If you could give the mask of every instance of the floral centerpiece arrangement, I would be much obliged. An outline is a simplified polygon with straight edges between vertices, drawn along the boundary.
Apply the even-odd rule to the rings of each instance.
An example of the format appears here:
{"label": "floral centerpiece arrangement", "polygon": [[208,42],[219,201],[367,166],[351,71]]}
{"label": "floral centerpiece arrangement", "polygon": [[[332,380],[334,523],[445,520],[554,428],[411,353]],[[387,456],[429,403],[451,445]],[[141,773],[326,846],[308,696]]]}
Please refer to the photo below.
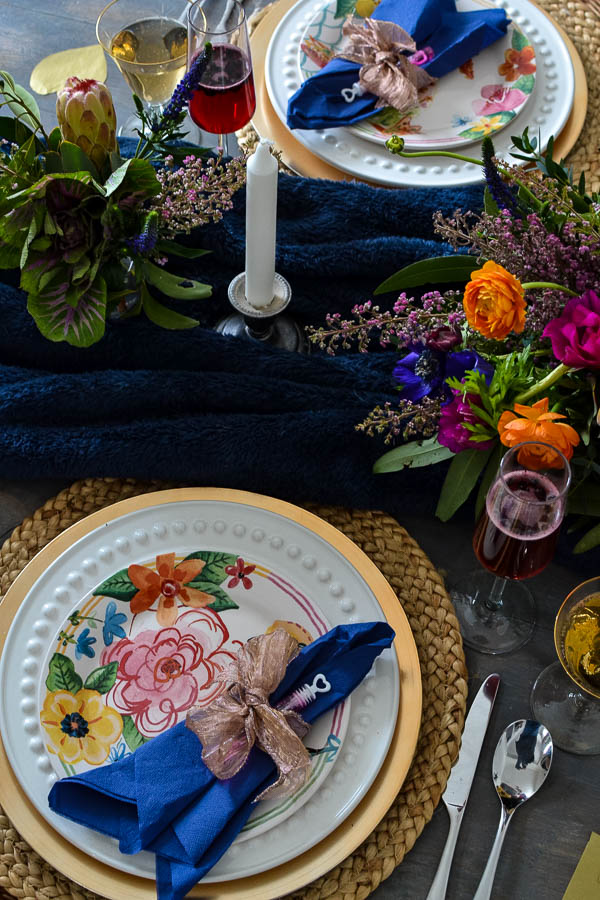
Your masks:
{"label": "floral centerpiece arrangement", "polygon": [[[371,301],[354,308],[352,320],[329,314],[324,327],[312,329],[311,339],[332,353],[356,345],[361,352],[369,352],[375,334],[381,345],[396,351],[389,371],[398,388],[398,402],[379,405],[356,428],[398,445],[379,458],[373,470],[379,473],[451,460],[436,512],[444,520],[450,518],[479,484],[476,507],[480,511],[504,450],[526,440],[541,441],[559,449],[571,463],[573,476],[568,511],[578,516],[573,525],[586,530],[574,549],[580,553],[600,544],[600,241],[600,196],[587,192],[583,174],[577,181],[569,168],[553,159],[553,141],[541,155],[537,141],[525,133],[513,139],[516,157],[536,166],[526,169],[497,162],[490,139],[484,139],[482,161],[487,183],[483,213],[458,211],[448,220],[437,214],[434,229],[453,246],[457,254],[414,263],[394,275],[376,289],[375,294],[402,291],[390,310],[383,310]],[[454,286],[448,291],[431,290],[412,298],[407,292],[428,285]],[[386,146],[399,155],[428,155],[405,153],[401,138],[391,138]],[[453,289],[466,281],[464,290]]]}
{"label": "floral centerpiece arrangement", "polygon": [[220,217],[232,204],[232,195],[244,183],[245,169],[243,158],[224,163],[201,148],[181,146],[186,103],[205,66],[210,53],[208,44],[174,93],[161,118],[150,120],[138,98],[134,97],[143,125],[133,158],[121,159],[116,140],[116,119],[111,95],[103,83],[70,77],[57,98],[57,127],[46,134],[35,99],[6,72],[0,72],[0,106],[13,114],[0,117],[0,268],[19,268],[30,314],[45,337],[85,348],[104,336],[106,317],[118,307],[130,316],[143,311],[154,324],[171,329],[195,327],[198,321],[167,308],[155,297],[156,291],[178,300],[207,298],[211,286],[170,274],[165,268],[168,256],[199,257],[204,251],[183,246],[175,240],[181,234]]}

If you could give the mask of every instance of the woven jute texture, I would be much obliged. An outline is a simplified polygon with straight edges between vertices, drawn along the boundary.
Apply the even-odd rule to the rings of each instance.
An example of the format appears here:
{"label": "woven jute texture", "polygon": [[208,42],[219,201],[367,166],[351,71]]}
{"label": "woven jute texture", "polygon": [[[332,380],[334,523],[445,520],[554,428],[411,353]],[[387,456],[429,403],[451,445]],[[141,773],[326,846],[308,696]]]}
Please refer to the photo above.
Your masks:
{"label": "woven jute texture", "polygon": [[[535,1],[561,25],[574,43],[581,57],[585,69],[588,88],[588,110],[585,125],[575,146],[567,158],[568,163],[573,166],[574,172],[578,177],[581,172],[585,172],[588,190],[600,190],[600,16],[593,12],[585,0],[537,0]],[[243,149],[251,150],[259,138],[250,124],[237,134],[238,142]],[[251,17],[250,28],[255,27],[270,7],[265,7]]]}
{"label": "woven jute texture", "polygon": [[[419,741],[405,784],[384,819],[362,845],[339,866],[292,896],[299,900],[363,900],[394,870],[414,844],[436,808],[458,749],[464,720],[467,690],[465,658],[454,610],[438,574],[420,547],[395,520],[382,513],[311,505],[310,510],[333,524],[367,553],[392,585],[409,619],[418,650],[422,676],[423,709]],[[17,527],[0,551],[0,585],[3,594],[29,560],[57,534],[86,515],[122,499],[171,486],[164,483],[111,479],[86,479],[61,492]],[[30,848],[0,809],[0,886],[12,897],[42,900],[94,900],[98,897],[65,878]]]}

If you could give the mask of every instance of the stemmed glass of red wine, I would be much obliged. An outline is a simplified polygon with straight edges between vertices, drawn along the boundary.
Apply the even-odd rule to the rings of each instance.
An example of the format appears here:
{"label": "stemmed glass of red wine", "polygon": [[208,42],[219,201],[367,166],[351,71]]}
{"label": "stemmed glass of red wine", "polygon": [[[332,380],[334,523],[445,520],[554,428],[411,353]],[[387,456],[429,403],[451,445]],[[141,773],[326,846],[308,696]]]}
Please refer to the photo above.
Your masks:
{"label": "stemmed glass of red wine", "polygon": [[571,475],[569,463],[560,451],[547,444],[539,442],[525,442],[512,447],[503,457],[496,476],[487,494],[486,503],[475,529],[473,544],[475,555],[484,568],[476,571],[451,584],[450,594],[454,603],[464,642],[483,653],[495,654],[513,651],[524,645],[531,637],[536,620],[535,605],[531,592],[522,581],[538,574],[552,559],[565,510]]}
{"label": "stemmed glass of red wine", "polygon": [[241,128],[249,122],[256,108],[256,104],[251,55],[244,9],[237,0],[198,0],[188,9],[188,69],[207,43],[211,44],[210,59],[202,75],[198,89],[194,91],[189,103],[189,112],[193,121],[204,131],[218,135],[219,145],[227,156],[227,135]]}

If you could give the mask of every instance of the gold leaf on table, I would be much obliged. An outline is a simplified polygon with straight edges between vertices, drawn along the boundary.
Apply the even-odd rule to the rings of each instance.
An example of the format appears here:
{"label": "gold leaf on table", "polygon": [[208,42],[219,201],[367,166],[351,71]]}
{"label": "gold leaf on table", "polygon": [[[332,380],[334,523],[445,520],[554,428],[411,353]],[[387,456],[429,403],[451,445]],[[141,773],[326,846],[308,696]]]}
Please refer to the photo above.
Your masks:
{"label": "gold leaf on table", "polygon": [[52,54],[41,60],[35,67],[30,78],[30,87],[39,94],[48,94],[62,90],[68,77],[75,76],[84,79],[94,79],[101,82],[106,81],[107,71],[106,59],[103,49],[99,44],[84,47],[71,49]]}

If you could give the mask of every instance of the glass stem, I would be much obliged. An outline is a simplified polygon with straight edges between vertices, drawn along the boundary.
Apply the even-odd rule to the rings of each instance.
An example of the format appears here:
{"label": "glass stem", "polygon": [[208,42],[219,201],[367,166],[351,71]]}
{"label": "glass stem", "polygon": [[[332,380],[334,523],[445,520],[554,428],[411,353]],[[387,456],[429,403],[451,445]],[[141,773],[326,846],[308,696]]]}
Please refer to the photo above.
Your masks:
{"label": "glass stem", "polygon": [[506,584],[507,579],[497,576],[495,576],[489,596],[484,600],[484,604],[487,609],[493,611],[499,610],[502,606],[502,597]]}
{"label": "glass stem", "polygon": [[219,133],[218,138],[218,145],[222,150],[222,154],[225,158],[229,155],[228,148],[228,135],[226,134]]}

